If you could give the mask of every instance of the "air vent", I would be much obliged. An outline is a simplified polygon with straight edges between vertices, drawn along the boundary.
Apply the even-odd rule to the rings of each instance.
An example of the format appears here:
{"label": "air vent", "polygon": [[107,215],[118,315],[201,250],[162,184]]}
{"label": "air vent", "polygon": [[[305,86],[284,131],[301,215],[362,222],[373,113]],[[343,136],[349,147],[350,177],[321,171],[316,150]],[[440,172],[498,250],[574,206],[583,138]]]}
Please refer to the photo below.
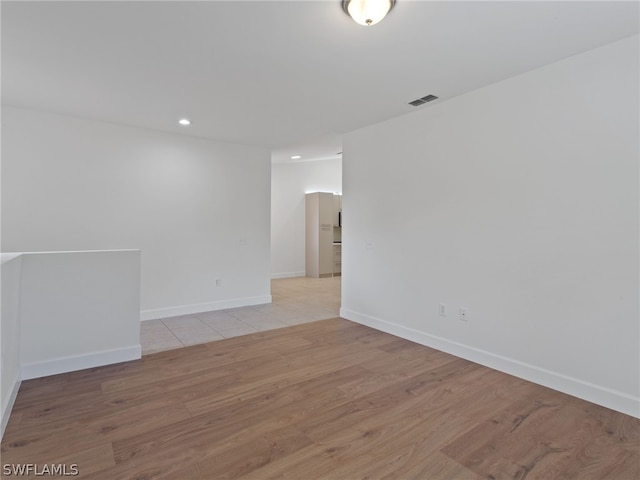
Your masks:
{"label": "air vent", "polygon": [[414,106],[418,106],[423,104],[434,100],[438,98],[437,96],[433,95],[429,95],[425,96],[410,102],[409,103],[409,104]]}

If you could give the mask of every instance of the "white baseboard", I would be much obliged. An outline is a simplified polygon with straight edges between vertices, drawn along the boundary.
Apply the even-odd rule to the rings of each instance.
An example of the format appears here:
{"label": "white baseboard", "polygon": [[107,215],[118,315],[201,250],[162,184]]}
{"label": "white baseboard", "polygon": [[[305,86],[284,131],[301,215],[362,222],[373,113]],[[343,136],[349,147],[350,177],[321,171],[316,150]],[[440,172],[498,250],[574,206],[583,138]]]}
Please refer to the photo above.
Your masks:
{"label": "white baseboard", "polygon": [[453,355],[518,377],[620,412],[640,419],[640,398],[605,387],[574,378],[542,368],[449,340],[391,322],[346,309],[341,307],[340,316],[344,318]]}
{"label": "white baseboard", "polygon": [[22,366],[22,380],[37,378],[74,371],[117,363],[139,359],[141,358],[141,345],[133,345],[133,346],[66,357],[59,358],[47,361],[30,363]]}
{"label": "white baseboard", "polygon": [[296,272],[290,272],[272,273],[271,275],[271,279],[293,278],[296,277],[305,277],[307,272],[303,271],[298,271]]}
{"label": "white baseboard", "polygon": [[272,299],[272,295],[265,295],[263,296],[249,297],[197,304],[186,305],[157,309],[141,311],[141,321],[152,320],[190,314],[241,307],[248,306],[271,303]]}
{"label": "white baseboard", "polygon": [[18,372],[18,375],[13,384],[12,389],[6,404],[2,410],[1,414],[0,433],[0,441],[3,436],[14,404],[21,384],[20,372]]}

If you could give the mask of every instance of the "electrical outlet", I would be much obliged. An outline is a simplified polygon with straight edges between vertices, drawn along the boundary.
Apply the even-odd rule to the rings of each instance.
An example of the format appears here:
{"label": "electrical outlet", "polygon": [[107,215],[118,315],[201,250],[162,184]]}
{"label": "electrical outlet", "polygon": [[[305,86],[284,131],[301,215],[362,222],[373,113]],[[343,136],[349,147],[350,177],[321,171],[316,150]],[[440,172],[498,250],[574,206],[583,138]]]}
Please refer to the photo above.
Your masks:
{"label": "electrical outlet", "polygon": [[442,303],[440,303],[439,306],[439,316],[444,317],[448,316],[447,315],[447,312],[446,305]]}
{"label": "electrical outlet", "polygon": [[215,282],[215,286],[217,287],[221,287],[222,285],[222,279],[216,279]]}
{"label": "electrical outlet", "polygon": [[460,307],[459,313],[459,317],[461,321],[467,321],[468,319],[468,309],[465,307]]}

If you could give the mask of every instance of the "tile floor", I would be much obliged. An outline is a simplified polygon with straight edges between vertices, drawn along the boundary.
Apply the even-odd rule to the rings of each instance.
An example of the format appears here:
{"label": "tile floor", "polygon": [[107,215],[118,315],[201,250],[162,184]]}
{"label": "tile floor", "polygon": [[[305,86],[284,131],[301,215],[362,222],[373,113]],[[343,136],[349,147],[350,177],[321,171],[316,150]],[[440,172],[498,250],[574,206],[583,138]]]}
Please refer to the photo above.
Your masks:
{"label": "tile floor", "polygon": [[268,304],[214,311],[141,322],[141,339],[143,355],[237,336],[335,317],[339,316],[341,288],[341,277],[314,279],[316,278],[299,277],[293,278],[271,280],[272,303]]}

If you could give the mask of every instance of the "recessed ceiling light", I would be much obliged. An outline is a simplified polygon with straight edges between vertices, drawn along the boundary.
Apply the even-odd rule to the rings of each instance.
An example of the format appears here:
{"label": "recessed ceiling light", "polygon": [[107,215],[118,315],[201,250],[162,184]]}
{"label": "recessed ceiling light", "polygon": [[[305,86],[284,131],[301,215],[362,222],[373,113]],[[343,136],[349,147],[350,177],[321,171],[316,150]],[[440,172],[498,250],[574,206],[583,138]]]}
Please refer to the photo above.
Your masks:
{"label": "recessed ceiling light", "polygon": [[183,126],[187,126],[191,124],[191,122],[190,120],[186,118],[183,118],[179,120],[178,123]]}
{"label": "recessed ceiling light", "polygon": [[292,160],[296,160],[301,158],[301,155],[295,155],[291,156],[291,158]]}

